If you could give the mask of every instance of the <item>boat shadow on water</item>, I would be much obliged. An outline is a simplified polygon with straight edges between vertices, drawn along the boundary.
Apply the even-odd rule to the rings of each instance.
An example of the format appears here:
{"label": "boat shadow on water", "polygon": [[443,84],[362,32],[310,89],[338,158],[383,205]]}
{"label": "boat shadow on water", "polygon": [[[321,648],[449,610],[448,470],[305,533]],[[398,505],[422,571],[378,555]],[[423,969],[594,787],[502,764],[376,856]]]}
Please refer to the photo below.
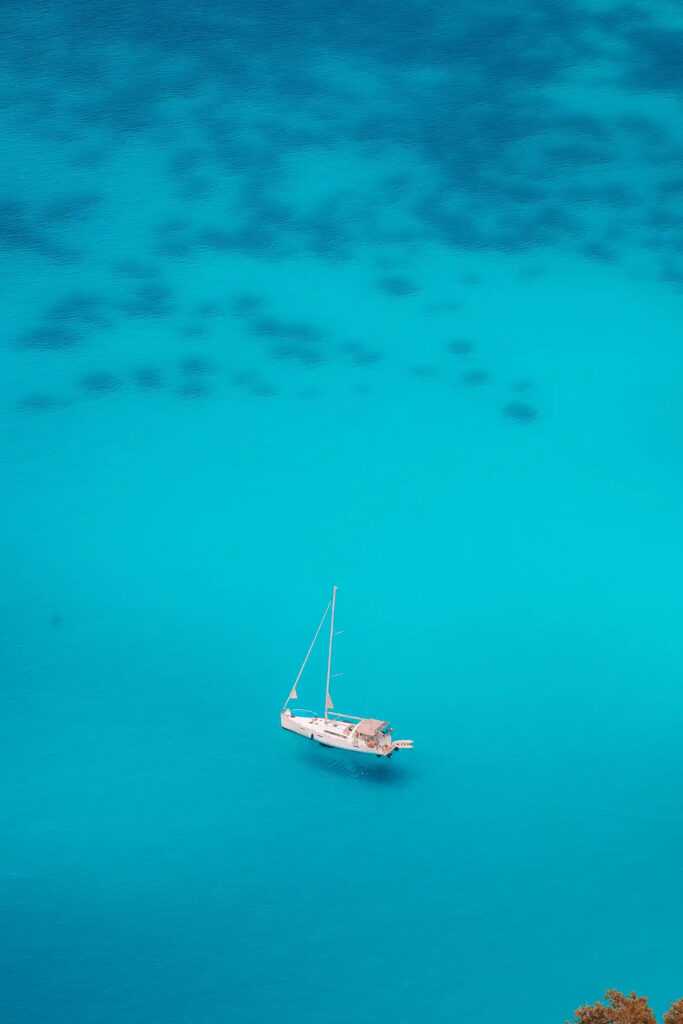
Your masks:
{"label": "boat shadow on water", "polygon": [[390,762],[386,757],[374,758],[364,755],[351,755],[341,756],[333,748],[311,743],[298,752],[299,759],[310,768],[330,775],[358,781],[363,784],[392,787],[408,786],[417,778],[414,765],[402,764],[393,757]]}

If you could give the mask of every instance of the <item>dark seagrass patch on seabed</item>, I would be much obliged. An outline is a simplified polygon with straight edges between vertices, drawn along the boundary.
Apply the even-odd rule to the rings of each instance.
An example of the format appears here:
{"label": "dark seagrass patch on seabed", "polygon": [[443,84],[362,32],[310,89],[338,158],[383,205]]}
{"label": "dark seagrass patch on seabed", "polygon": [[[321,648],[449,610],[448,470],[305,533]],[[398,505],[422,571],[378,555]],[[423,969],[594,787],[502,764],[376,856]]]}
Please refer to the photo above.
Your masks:
{"label": "dark seagrass patch on seabed", "polygon": [[217,303],[206,300],[195,304],[192,310],[193,315],[203,318],[212,318],[220,316],[223,314],[223,308]]}
{"label": "dark seagrass patch on seabed", "polygon": [[251,333],[262,337],[280,339],[306,344],[312,344],[323,340],[323,332],[311,324],[300,321],[287,321],[271,316],[260,316],[250,321],[249,328]]}
{"label": "dark seagrass patch on seabed", "polygon": [[56,258],[63,254],[64,250],[54,243],[49,232],[50,224],[40,217],[28,203],[20,199],[0,199],[0,243],[5,250],[26,250],[45,257]]}
{"label": "dark seagrass patch on seabed", "polygon": [[156,283],[139,284],[133,295],[119,304],[119,309],[130,316],[145,318],[167,318],[173,313],[172,292],[169,287],[160,282]]}
{"label": "dark seagrass patch on seabed", "polygon": [[205,374],[210,374],[214,372],[214,366],[207,360],[200,356],[191,355],[184,358],[180,362],[180,370],[185,374],[191,376],[199,376]]}
{"label": "dark seagrass patch on seabed", "polygon": [[150,280],[160,275],[161,272],[159,268],[134,260],[122,260],[114,265],[114,269],[117,274],[123,277],[141,281]]}
{"label": "dark seagrass patch on seabed", "polygon": [[232,303],[232,308],[235,315],[241,317],[247,317],[254,316],[262,310],[265,304],[265,299],[261,296],[249,293],[238,293],[233,296]]}
{"label": "dark seagrass patch on seabed", "polygon": [[605,263],[611,263],[616,261],[617,257],[615,251],[601,242],[596,241],[587,243],[580,248],[580,253],[590,259]]}
{"label": "dark seagrass patch on seabed", "polygon": [[455,339],[446,345],[448,352],[459,357],[463,357],[469,355],[473,350],[473,344],[469,340],[463,339]]}
{"label": "dark seagrass patch on seabed", "polygon": [[79,383],[82,389],[94,395],[102,396],[113,393],[119,389],[121,385],[120,379],[112,373],[105,371],[93,371],[82,376]]}
{"label": "dark seagrass patch on seabed", "polygon": [[472,387],[477,387],[485,385],[491,382],[492,376],[490,372],[482,369],[474,369],[466,371],[460,375],[460,380],[462,384]]}
{"label": "dark seagrass patch on seabed", "polygon": [[261,398],[272,398],[278,395],[277,389],[268,383],[262,381],[258,381],[253,384],[249,390],[254,397]]}
{"label": "dark seagrass patch on seabed", "polygon": [[82,333],[73,327],[68,328],[61,325],[45,324],[21,335],[18,342],[19,347],[28,349],[47,350],[63,350],[72,348],[78,345],[82,339]]}
{"label": "dark seagrass patch on seabed", "polygon": [[[381,214],[405,201],[423,239],[457,246],[516,253],[539,246],[577,251],[587,232],[580,230],[586,206],[568,184],[569,177],[591,181],[591,224],[601,224],[594,212],[617,210],[624,236],[655,253],[676,258],[677,239],[642,229],[659,202],[652,164],[671,177],[681,163],[676,133],[658,113],[658,96],[681,93],[680,30],[660,23],[657,12],[633,7],[573,12],[552,4],[519,16],[476,8],[454,21],[424,19],[422,4],[412,4],[389,16],[391,30],[368,40],[363,4],[351,4],[342,26],[319,23],[320,43],[341,46],[345,54],[377,57],[376,69],[390,68],[385,99],[355,104],[316,74],[302,48],[292,47],[283,58],[276,23],[267,18],[257,34],[250,22],[213,7],[175,8],[172,20],[154,26],[154,43],[190,58],[192,69],[171,73],[135,50],[145,38],[144,18],[132,15],[108,18],[108,40],[134,58],[123,76],[109,72],[94,19],[79,19],[77,43],[59,50],[49,40],[55,26],[72,43],[71,18],[32,28],[55,82],[87,90],[62,108],[63,123],[48,125],[48,139],[82,153],[84,129],[96,123],[113,157],[117,148],[145,131],[171,153],[166,173],[190,195],[209,189],[218,166],[234,175],[242,191],[246,221],[229,240],[235,247],[267,256],[276,253],[287,228],[301,247],[327,254],[350,251],[380,234]],[[314,213],[283,205],[282,189],[273,189],[282,156],[338,141],[339,127],[371,156],[409,148],[425,167],[424,181],[405,170],[374,179],[372,203],[344,196],[323,197]],[[626,58],[621,84],[652,92],[652,116],[587,113],[545,91],[604,46],[620,49]],[[23,102],[30,122],[43,125],[58,112],[60,89],[47,90],[33,67],[23,28],[13,32],[11,18],[5,44],[25,83]],[[15,244],[55,257],[60,251],[43,211],[28,204],[13,218]],[[259,56],[259,89],[279,99],[277,125],[259,116],[234,118],[225,99],[253,88],[250,52]],[[192,139],[163,121],[169,95],[186,101],[201,94],[201,101],[183,109],[197,128]],[[606,179],[635,161],[634,172],[644,185],[627,208]],[[305,2],[287,10],[292,39],[304,39],[312,13]],[[414,65],[433,51],[441,72],[433,84],[414,80]],[[217,33],[233,38],[242,60],[227,60],[207,43]],[[165,238],[167,256],[186,257],[194,243],[179,232]],[[599,260],[610,250],[609,225],[586,257]],[[65,207],[66,219],[80,218],[77,200],[74,214]],[[540,51],[533,43],[540,31],[545,42]],[[625,136],[641,145],[624,148]],[[304,124],[294,115],[304,110]]]}
{"label": "dark seagrass patch on seabed", "polygon": [[247,323],[250,333],[259,338],[267,339],[270,343],[269,350],[272,357],[282,361],[292,361],[304,366],[318,366],[327,360],[321,346],[324,336],[322,331],[314,325],[303,321],[289,321],[270,315],[259,315],[254,317],[247,317]]}
{"label": "dark seagrass patch on seabed", "polygon": [[187,399],[200,399],[208,397],[210,393],[209,385],[204,380],[195,378],[191,378],[183,381],[177,389],[177,395],[182,398]]}
{"label": "dark seagrass patch on seabed", "polygon": [[353,365],[360,368],[367,368],[375,365],[381,361],[383,357],[381,353],[375,350],[370,349],[358,343],[348,342],[339,346],[339,351],[350,360]]}
{"label": "dark seagrass patch on seabed", "polygon": [[282,361],[291,361],[307,367],[318,366],[325,362],[326,358],[319,348],[301,343],[289,342],[282,342],[271,347],[270,352],[274,359]]}
{"label": "dark seagrass patch on seabed", "polygon": [[163,374],[159,368],[154,366],[142,366],[134,369],[132,372],[133,379],[136,386],[145,391],[160,390],[163,385]]}
{"label": "dark seagrass patch on seabed", "polygon": [[101,203],[103,197],[96,193],[86,192],[63,195],[49,202],[42,215],[45,223],[50,225],[59,224],[81,223],[90,219],[94,214]]}
{"label": "dark seagrass patch on seabed", "polygon": [[104,328],[110,325],[106,301],[99,295],[81,292],[75,292],[68,294],[50,306],[45,312],[38,326],[24,333],[19,340],[19,347],[33,349],[58,350],[71,348],[81,343],[92,329]]}
{"label": "dark seagrass patch on seabed", "polygon": [[233,373],[230,379],[232,384],[238,388],[245,391],[255,397],[273,397],[277,395],[277,390],[256,373],[251,371],[244,370],[240,370]]}
{"label": "dark seagrass patch on seabed", "polygon": [[92,327],[106,327],[110,325],[110,319],[107,313],[107,304],[105,299],[99,295],[83,292],[75,292],[66,295],[47,310],[45,316],[46,321],[60,324],[69,323],[80,329]]}
{"label": "dark seagrass patch on seabed", "polygon": [[379,290],[392,297],[404,297],[414,295],[419,292],[419,286],[410,279],[402,275],[388,275],[379,279],[376,284]]}
{"label": "dark seagrass patch on seabed", "polygon": [[107,151],[105,147],[91,146],[74,153],[69,157],[69,162],[72,167],[83,170],[93,170],[102,166],[107,158]]}
{"label": "dark seagrass patch on seabed", "polygon": [[19,408],[23,411],[38,413],[47,412],[63,406],[65,402],[56,398],[51,394],[43,392],[28,395],[21,399],[19,403]]}
{"label": "dark seagrass patch on seabed", "polygon": [[183,221],[173,221],[157,229],[157,241],[155,247],[158,254],[166,259],[185,260],[190,257],[196,248],[196,241],[188,234],[190,226]]}
{"label": "dark seagrass patch on seabed", "polygon": [[502,411],[504,416],[518,423],[525,424],[531,423],[537,419],[539,414],[536,408],[527,403],[514,401],[504,404]]}

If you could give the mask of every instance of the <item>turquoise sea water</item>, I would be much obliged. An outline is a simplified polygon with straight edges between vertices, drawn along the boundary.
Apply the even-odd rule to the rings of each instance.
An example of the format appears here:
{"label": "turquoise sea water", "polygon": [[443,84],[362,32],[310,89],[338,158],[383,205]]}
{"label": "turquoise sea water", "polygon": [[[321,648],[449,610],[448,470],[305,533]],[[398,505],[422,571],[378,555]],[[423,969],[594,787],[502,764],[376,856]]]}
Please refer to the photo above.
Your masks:
{"label": "turquoise sea water", "polygon": [[[681,740],[683,721],[681,394],[683,243],[681,24],[671,4],[388,4],[72,2],[14,5],[3,13],[0,231],[3,290],[0,519],[2,708],[1,1017],[9,1024],[72,1024],[367,1021],[550,1024],[614,986],[647,994],[659,1013],[683,993]],[[334,585],[339,584],[334,700],[337,710],[387,718],[416,748],[388,763],[350,759],[281,732],[278,715]],[[303,707],[323,707],[324,642],[298,687]]]}

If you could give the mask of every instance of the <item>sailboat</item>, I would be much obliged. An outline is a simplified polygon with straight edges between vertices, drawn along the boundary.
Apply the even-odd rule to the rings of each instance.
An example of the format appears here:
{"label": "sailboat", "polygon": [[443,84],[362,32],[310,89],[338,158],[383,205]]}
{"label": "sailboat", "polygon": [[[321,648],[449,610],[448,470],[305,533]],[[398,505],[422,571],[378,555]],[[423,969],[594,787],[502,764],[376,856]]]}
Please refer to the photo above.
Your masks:
{"label": "sailboat", "polygon": [[[330,689],[333,643],[335,635],[334,626],[337,586],[334,586],[332,595],[286,702],[281,711],[281,727],[308,739],[316,741],[323,746],[390,758],[396,750],[413,748],[413,740],[393,740],[390,722],[377,719],[361,718],[334,712]],[[322,717],[312,711],[289,707],[290,702],[298,699],[297,686],[330,610],[331,611],[324,712]]]}

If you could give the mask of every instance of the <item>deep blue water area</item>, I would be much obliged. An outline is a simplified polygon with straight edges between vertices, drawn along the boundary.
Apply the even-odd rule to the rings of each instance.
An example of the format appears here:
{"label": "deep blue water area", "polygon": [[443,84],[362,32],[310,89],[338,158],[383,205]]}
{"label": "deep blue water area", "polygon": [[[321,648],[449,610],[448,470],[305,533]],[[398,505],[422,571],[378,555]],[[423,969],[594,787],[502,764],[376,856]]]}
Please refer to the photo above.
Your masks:
{"label": "deep blue water area", "polygon": [[[635,2],[293,2],[66,1],[4,5],[0,35],[0,263],[4,298],[0,350],[0,651],[1,1019],[8,1024],[237,1024],[365,1021],[551,1024],[612,987],[648,994],[658,1014],[683,993],[683,813],[681,758],[683,727],[683,397],[683,24],[674,4]],[[278,716],[335,583],[339,588],[333,695],[338,711],[388,719],[416,748],[386,761],[353,759],[282,732]],[[302,706],[322,710],[326,651],[321,641],[298,687]]]}

